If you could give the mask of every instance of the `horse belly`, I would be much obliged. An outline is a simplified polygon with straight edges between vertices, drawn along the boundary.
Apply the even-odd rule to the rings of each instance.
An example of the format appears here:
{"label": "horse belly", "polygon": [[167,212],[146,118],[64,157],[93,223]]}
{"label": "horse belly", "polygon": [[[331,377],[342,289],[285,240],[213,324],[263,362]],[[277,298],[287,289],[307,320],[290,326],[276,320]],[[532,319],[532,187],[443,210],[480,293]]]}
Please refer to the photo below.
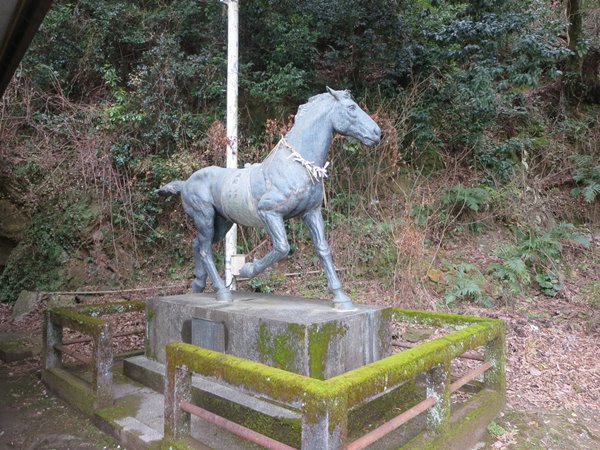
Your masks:
{"label": "horse belly", "polygon": [[257,227],[261,227],[264,225],[257,213],[256,204],[253,199],[250,178],[250,169],[239,169],[227,178],[223,184],[221,195],[221,207],[223,215],[231,221],[243,225]]}

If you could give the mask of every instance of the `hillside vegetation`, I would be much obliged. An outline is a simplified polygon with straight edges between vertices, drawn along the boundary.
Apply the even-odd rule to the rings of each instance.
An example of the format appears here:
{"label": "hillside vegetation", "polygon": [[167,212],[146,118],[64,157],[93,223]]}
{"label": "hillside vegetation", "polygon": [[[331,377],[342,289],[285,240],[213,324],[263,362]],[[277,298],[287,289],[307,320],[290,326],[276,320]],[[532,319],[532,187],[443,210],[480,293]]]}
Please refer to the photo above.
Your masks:
{"label": "hillside vegetation", "polygon": [[[371,150],[347,138],[333,141],[325,214],[336,261],[355,298],[428,307],[471,301],[485,306],[510,303],[518,298],[584,295],[592,307],[600,308],[599,262],[600,174],[600,4],[596,1],[579,2],[582,29],[570,27],[565,3],[546,0],[334,0],[280,1],[254,0],[240,2],[240,164],[262,160],[289,127],[298,106],[328,86],[348,89],[383,128],[383,142]],[[225,147],[226,14],[221,2],[190,0],[56,0],[0,105],[0,187],[1,237],[11,250],[0,279],[0,299],[13,303],[22,290],[82,290],[179,283],[185,290],[192,276],[191,242],[194,229],[183,213],[178,199],[157,198],[153,190],[172,179],[185,179],[196,169],[224,162]],[[243,289],[290,291],[304,295],[326,295],[324,279],[318,274],[301,283],[285,274],[318,270],[317,260],[303,224],[291,220],[288,227],[293,256]],[[262,231],[241,229],[238,252],[256,256],[269,249]]]}

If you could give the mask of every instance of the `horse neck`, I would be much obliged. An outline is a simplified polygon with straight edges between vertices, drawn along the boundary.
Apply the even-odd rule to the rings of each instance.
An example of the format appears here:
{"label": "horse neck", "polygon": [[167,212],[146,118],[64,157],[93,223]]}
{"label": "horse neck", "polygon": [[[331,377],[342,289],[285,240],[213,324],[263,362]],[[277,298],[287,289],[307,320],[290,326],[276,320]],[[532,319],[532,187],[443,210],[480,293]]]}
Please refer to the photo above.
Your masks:
{"label": "horse neck", "polygon": [[295,124],[286,136],[286,140],[301,154],[303,158],[319,166],[323,167],[327,158],[327,154],[333,138],[333,127],[327,111],[320,111],[312,115],[310,111],[305,111],[301,122]]}

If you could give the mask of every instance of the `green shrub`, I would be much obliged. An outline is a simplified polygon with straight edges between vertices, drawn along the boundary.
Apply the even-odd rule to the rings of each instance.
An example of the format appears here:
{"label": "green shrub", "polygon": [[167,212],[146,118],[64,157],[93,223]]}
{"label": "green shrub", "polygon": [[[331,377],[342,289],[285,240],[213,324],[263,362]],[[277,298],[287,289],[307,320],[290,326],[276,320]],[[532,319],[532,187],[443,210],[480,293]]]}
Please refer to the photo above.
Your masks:
{"label": "green shrub", "polygon": [[444,189],[438,201],[431,205],[416,205],[412,207],[409,215],[415,222],[421,226],[425,226],[432,218],[437,225],[443,225],[447,227],[451,224],[471,214],[477,213],[490,204],[494,192],[491,188],[479,186],[472,187],[461,185],[455,185]]}
{"label": "green shrub", "polygon": [[577,187],[573,188],[571,192],[573,196],[581,196],[588,203],[592,203],[600,194],[600,158],[589,155],[578,155],[572,157],[577,167],[573,179],[578,185]]}
{"label": "green shrub", "polygon": [[47,204],[34,217],[23,239],[9,257],[6,267],[0,277],[0,300],[4,302],[12,302],[16,300],[21,290],[63,290],[76,286],[81,280],[72,278],[66,265],[72,256],[77,256],[82,242],[90,232],[90,228],[99,216],[100,210],[91,199],[80,199],[78,193],[71,192]]}
{"label": "green shrub", "polygon": [[528,268],[525,262],[521,257],[514,254],[514,249],[510,246],[500,246],[497,250],[497,255],[501,258],[501,262],[497,263],[492,263],[486,268],[491,276],[498,281],[503,288],[507,289],[511,295],[515,295],[521,292],[523,287],[530,284],[531,279]]}
{"label": "green shrub", "polygon": [[272,293],[274,292],[285,283],[286,277],[285,273],[275,270],[270,270],[267,274],[263,275],[253,278],[249,281],[249,285],[255,292],[268,293]]}

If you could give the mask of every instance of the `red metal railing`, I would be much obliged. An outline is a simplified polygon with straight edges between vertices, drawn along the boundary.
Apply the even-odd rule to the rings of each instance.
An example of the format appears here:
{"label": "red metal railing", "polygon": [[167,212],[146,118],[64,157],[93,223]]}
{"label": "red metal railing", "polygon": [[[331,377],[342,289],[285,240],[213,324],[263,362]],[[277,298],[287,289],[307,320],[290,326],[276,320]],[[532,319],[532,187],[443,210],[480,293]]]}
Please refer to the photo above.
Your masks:
{"label": "red metal railing", "polygon": [[262,446],[269,450],[294,450],[294,448],[282,443],[262,434],[224,418],[197,406],[184,401],[179,404],[182,410],[220,427],[242,438]]}
{"label": "red metal railing", "polygon": [[[401,426],[437,403],[436,397],[428,397],[428,398],[412,407],[396,417],[351,443],[346,450],[361,450],[365,448]],[[458,380],[451,384],[450,391],[452,393],[456,392],[463,386],[485,372],[493,366],[491,363],[487,362],[466,374]]]}

